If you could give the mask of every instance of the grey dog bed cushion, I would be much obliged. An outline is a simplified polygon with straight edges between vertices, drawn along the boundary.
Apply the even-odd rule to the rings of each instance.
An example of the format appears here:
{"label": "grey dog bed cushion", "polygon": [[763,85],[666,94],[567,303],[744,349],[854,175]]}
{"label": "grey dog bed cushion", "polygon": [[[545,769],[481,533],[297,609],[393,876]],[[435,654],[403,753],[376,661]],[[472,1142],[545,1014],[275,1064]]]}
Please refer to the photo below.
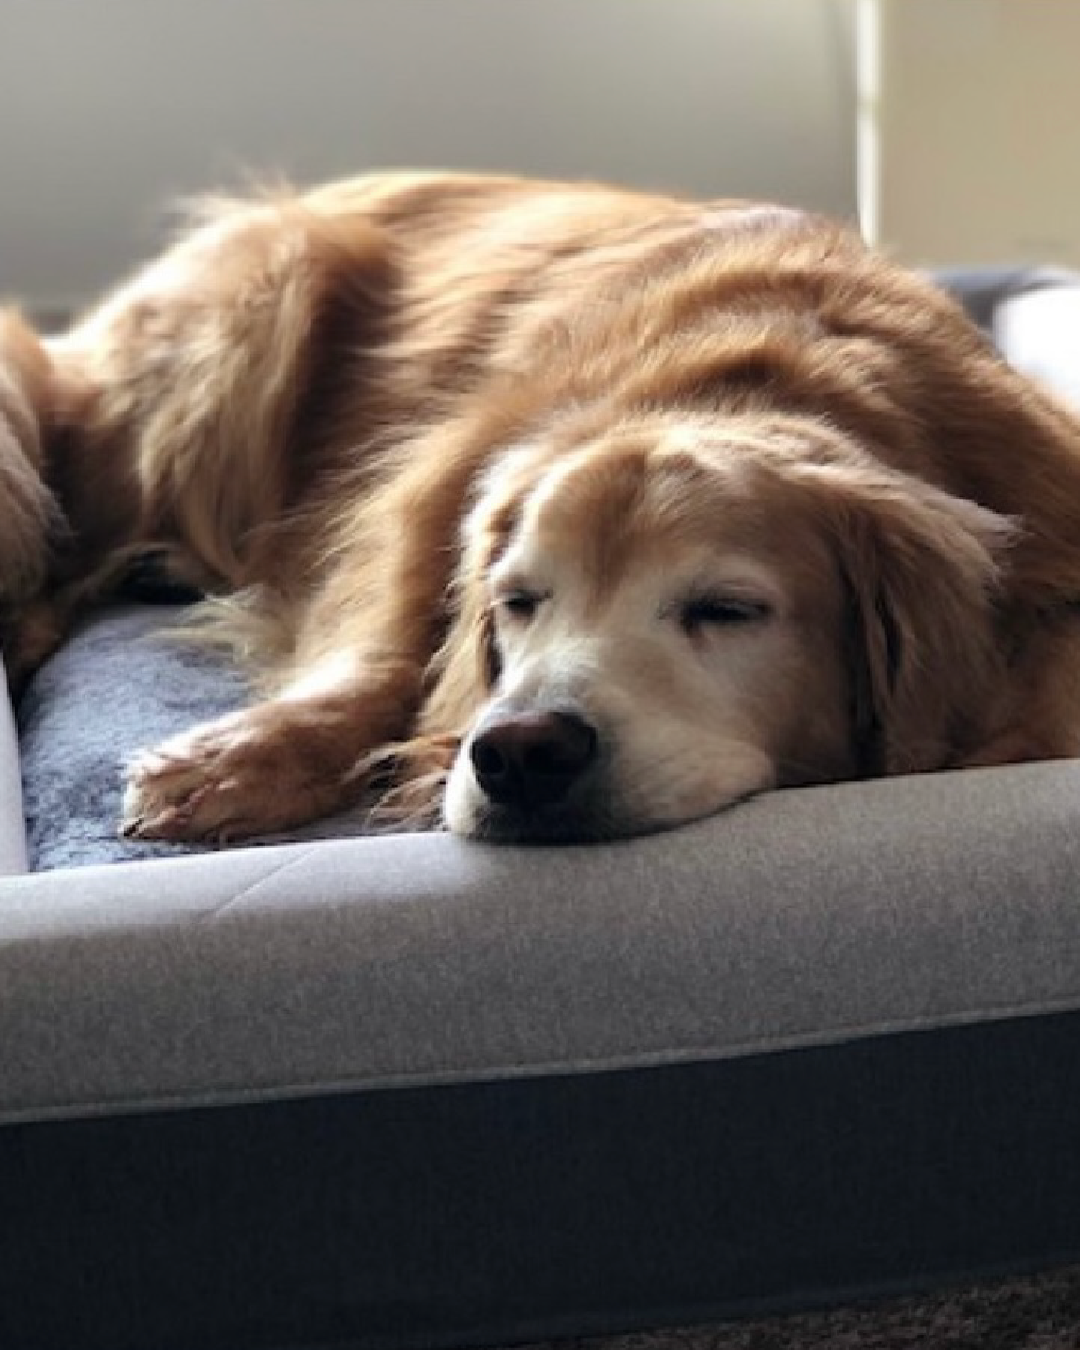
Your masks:
{"label": "grey dog bed cushion", "polygon": [[[29,867],[37,871],[205,851],[206,846],[128,842],[118,835],[125,763],[139,748],[150,747],[176,733],[239,707],[249,698],[244,679],[220,652],[182,637],[183,607],[156,605],[128,605],[92,615],[33,679],[17,710]],[[274,838],[274,842],[362,833],[361,814],[352,813]]]}

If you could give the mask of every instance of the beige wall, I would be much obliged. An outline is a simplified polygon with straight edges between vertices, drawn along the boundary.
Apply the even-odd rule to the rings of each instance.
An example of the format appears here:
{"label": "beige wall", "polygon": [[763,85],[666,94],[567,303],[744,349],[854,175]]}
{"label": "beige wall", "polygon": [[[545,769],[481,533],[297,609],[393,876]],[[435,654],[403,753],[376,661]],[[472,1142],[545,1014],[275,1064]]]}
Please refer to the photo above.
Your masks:
{"label": "beige wall", "polygon": [[938,263],[1038,260],[1080,265],[1080,0],[876,0],[879,32],[878,160],[876,210],[878,240],[909,262]]}

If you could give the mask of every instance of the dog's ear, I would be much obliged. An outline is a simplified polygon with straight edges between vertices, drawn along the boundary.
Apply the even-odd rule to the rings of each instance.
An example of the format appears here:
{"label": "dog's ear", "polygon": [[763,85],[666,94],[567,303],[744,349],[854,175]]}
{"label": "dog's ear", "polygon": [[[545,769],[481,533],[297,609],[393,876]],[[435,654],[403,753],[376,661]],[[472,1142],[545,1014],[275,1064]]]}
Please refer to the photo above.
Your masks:
{"label": "dog's ear", "polygon": [[463,522],[460,555],[452,586],[451,619],[445,640],[429,666],[425,703],[419,721],[423,734],[462,736],[493,691],[501,671],[489,590],[491,570],[507,549],[519,523],[528,496],[541,475],[548,458],[544,445],[527,443],[498,455],[476,486],[473,506]]}
{"label": "dog's ear", "polygon": [[493,618],[482,579],[463,575],[456,579],[458,606],[441,646],[432,659],[427,672],[425,697],[419,720],[419,730],[425,735],[461,737],[489,697],[499,675],[499,659],[495,639]]}
{"label": "dog's ear", "polygon": [[944,767],[978,739],[980,721],[988,717],[1003,658],[996,632],[996,607],[1005,553],[1015,533],[1012,522],[965,499],[958,498],[905,476],[837,469],[824,471],[834,479],[826,496],[843,579],[849,598],[849,634],[856,733],[864,772],[876,776]]}
{"label": "dog's ear", "polygon": [[522,494],[515,478],[493,490],[483,491],[478,502],[464,522],[461,554],[451,590],[451,619],[444,642],[434,656],[427,674],[427,692],[419,723],[422,733],[436,735],[462,735],[490,696],[500,675],[500,660],[489,593],[489,572],[504,551],[520,513]]}

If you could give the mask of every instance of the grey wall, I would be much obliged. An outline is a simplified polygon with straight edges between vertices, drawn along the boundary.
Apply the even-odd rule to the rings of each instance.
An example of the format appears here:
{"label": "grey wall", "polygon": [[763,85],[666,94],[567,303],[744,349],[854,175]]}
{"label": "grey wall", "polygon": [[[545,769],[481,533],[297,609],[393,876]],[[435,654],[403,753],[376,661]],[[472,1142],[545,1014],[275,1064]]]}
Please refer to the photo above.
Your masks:
{"label": "grey wall", "polygon": [[163,207],[176,194],[240,183],[246,170],[307,181],[383,165],[480,167],[608,178],[700,192],[771,197],[848,214],[855,213],[854,93],[850,62],[850,0],[0,0],[0,291],[46,308],[80,303],[152,249],[160,237]]}

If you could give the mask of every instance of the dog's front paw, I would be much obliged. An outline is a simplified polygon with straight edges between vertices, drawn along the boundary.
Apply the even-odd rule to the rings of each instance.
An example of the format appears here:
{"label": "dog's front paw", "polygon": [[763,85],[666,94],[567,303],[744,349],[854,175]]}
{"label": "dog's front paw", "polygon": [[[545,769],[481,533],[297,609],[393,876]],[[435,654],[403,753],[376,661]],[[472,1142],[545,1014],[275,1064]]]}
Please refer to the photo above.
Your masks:
{"label": "dog's front paw", "polygon": [[309,821],[338,805],[345,786],[339,766],[324,760],[318,742],[312,743],[285,719],[275,718],[264,707],[233,714],[180,735],[151,750],[140,752],[128,766],[120,832],[129,839],[224,843],[273,832]]}
{"label": "dog's front paw", "polygon": [[127,767],[121,833],[127,838],[167,840],[212,840],[222,842],[239,835],[257,832],[261,823],[258,816],[265,813],[266,784],[260,784],[241,716],[229,717],[175,737],[156,748],[139,752]]}

